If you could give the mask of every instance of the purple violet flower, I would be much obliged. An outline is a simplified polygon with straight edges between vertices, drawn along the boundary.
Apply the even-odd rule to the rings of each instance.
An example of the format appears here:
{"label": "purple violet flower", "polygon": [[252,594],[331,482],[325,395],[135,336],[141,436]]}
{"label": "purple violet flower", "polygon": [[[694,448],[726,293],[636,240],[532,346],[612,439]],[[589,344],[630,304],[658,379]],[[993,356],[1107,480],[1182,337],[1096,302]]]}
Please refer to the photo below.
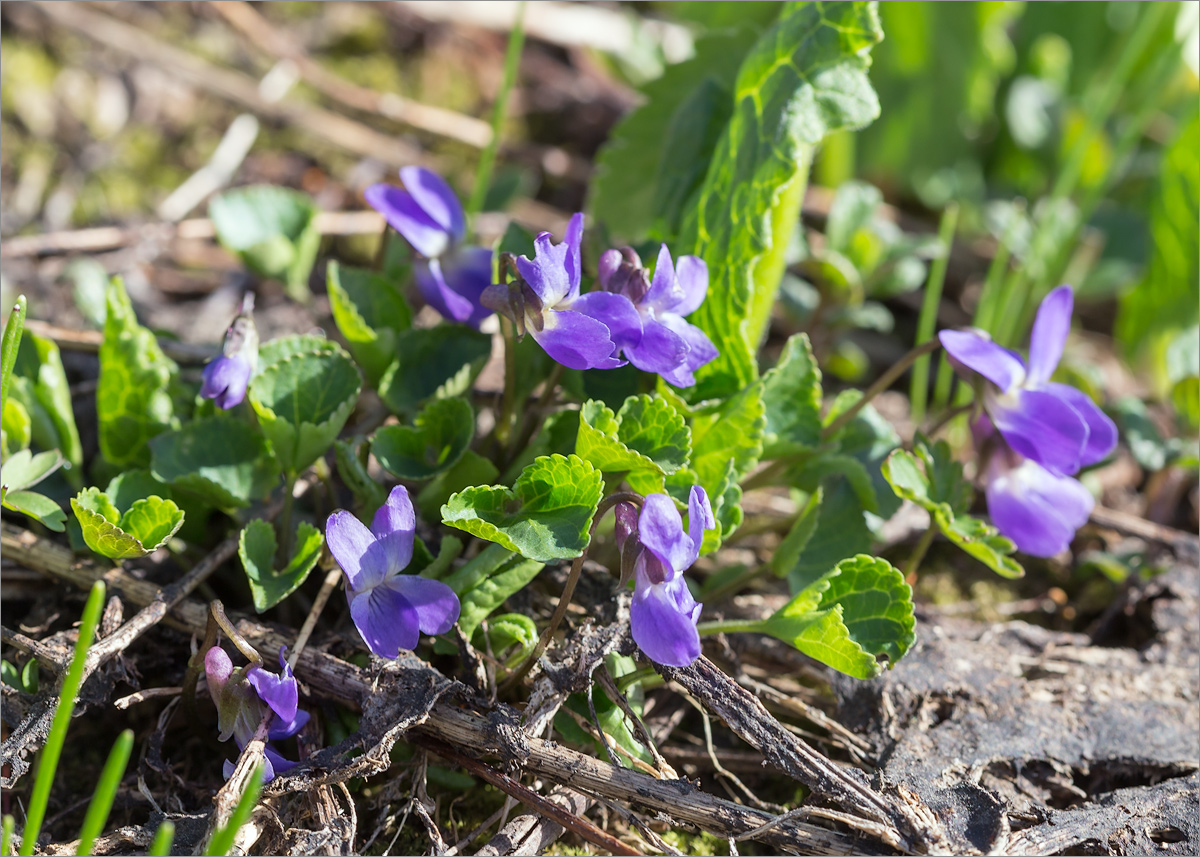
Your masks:
{"label": "purple violet flower", "polygon": [[637,330],[610,324],[620,335],[615,337],[626,358],[639,369],[657,374],[676,387],[689,387],[695,384],[694,371],[717,357],[719,352],[703,330],[683,320],[704,302],[708,285],[708,269],[703,259],[689,255],[680,257],[677,265],[673,264],[669,250],[664,243],[660,249],[652,280],[632,248],[611,249],[602,254],[599,263],[599,285],[606,291],[627,296],[638,311],[641,324]]}
{"label": "purple violet flower", "polygon": [[1061,357],[1070,327],[1074,293],[1065,284],[1050,292],[1039,307],[1032,330],[1028,365],[1014,352],[995,343],[981,330],[942,330],[938,337],[954,363],[981,375],[995,386],[984,393],[983,406],[994,425],[1014,452],[1057,474],[1069,475],[1106,457],[1115,446],[1118,434],[1114,423],[1081,390],[1049,380]]}
{"label": "purple violet flower", "polygon": [[626,297],[599,290],[580,296],[583,215],[577,212],[569,221],[563,243],[555,245],[549,232],[540,233],[535,240],[535,260],[520,255],[516,260],[520,280],[507,286],[495,284],[484,298],[485,303],[509,317],[516,325],[519,334],[529,333],[555,361],[570,369],[608,369],[626,365],[616,355],[616,339],[634,336],[641,324],[637,311]]}
{"label": "purple violet flower", "polygon": [[242,311],[231,324],[226,333],[222,353],[203,368],[200,396],[213,400],[218,407],[228,410],[243,402],[251,378],[257,365],[259,337],[250,313],[253,306],[253,294],[247,293]]}
{"label": "purple violet flower", "polygon": [[382,183],[370,186],[364,192],[365,200],[383,216],[420,255],[414,266],[415,279],[425,301],[445,318],[477,328],[493,312],[480,303],[481,294],[492,283],[492,251],[486,248],[462,244],[466,231],[465,213],[454,192],[440,176],[425,168],[410,166],[399,170],[405,189]]}
{"label": "purple violet flower", "polygon": [[982,416],[972,427],[978,449],[991,449],[984,470],[988,511],[994,525],[1022,551],[1035,556],[1048,557],[1056,555],[1068,547],[1077,529],[1088,520],[1094,504],[1093,496],[1079,481],[1069,476],[1056,474],[1013,451],[1002,437],[995,434],[986,416]]}
{"label": "purple violet flower", "polygon": [[[271,673],[255,663],[245,668],[234,668],[231,660],[221,647],[214,646],[204,655],[208,689],[218,711],[219,741],[226,741],[233,736],[239,748],[243,748],[253,737],[264,715],[270,710],[273,716],[268,728],[268,741],[281,740],[295,735],[310,719],[309,713],[298,708],[298,685],[285,657],[286,647],[281,647],[279,654],[281,674]],[[297,764],[283,757],[269,744],[264,747],[265,763],[264,782]],[[234,764],[227,760],[224,767],[224,776],[231,776]]]}
{"label": "purple violet flower", "polygon": [[402,572],[412,559],[416,523],[414,510],[406,488],[398,485],[391,492],[386,503],[377,511],[369,529],[347,510],[336,511],[327,519],[326,538],[331,552],[347,577],[346,592],[352,618],[368,648],[379,657],[396,658],[401,650],[415,650],[421,632],[432,635],[445,633],[455,624],[460,612],[459,598],[445,583]]}
{"label": "purple violet flower", "polygon": [[623,555],[630,536],[636,535],[639,550],[634,563],[635,590],[631,606],[630,623],[633,638],[646,656],[657,663],[677,667],[687,667],[701,654],[701,647],[697,624],[702,608],[689,591],[683,573],[698,557],[704,531],[716,526],[708,496],[701,486],[693,486],[689,498],[689,531],[684,532],[682,520],[673,500],[666,494],[647,494],[637,521],[637,531],[633,531],[633,508],[627,504],[617,505],[617,541]]}

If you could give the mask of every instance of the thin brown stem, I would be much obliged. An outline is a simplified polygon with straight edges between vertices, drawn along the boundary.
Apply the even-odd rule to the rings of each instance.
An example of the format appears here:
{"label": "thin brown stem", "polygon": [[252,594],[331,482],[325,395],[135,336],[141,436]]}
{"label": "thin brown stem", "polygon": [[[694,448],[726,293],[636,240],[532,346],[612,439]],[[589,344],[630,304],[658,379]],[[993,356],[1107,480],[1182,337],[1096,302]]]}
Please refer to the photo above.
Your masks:
{"label": "thin brown stem", "polygon": [[289,667],[294,668],[309,639],[322,612],[342,575],[341,568],[333,567],[327,574],[306,619],[297,636],[295,643],[288,659]]}
{"label": "thin brown stem", "polygon": [[861,398],[852,405],[822,431],[822,440],[828,440],[832,438],[856,416],[861,409],[880,393],[886,390],[898,379],[921,357],[932,352],[941,347],[940,342],[936,337],[910,351],[875,381],[864,393]]}
{"label": "thin brown stem", "polygon": [[237,630],[225,613],[223,604],[219,599],[210,602],[210,615],[214,618],[221,629],[240,652],[253,664],[262,667],[263,659],[252,645],[248,643],[245,639]]}

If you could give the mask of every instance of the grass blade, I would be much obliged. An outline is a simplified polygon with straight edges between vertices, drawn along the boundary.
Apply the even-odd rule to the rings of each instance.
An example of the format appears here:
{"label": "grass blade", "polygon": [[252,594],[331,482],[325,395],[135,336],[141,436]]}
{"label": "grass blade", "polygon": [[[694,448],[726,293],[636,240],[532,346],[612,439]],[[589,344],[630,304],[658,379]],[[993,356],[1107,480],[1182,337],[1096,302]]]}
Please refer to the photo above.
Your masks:
{"label": "grass blade", "polygon": [[248,819],[260,796],[263,783],[264,766],[261,762],[251,775],[246,789],[239,800],[227,824],[214,832],[205,853],[211,857],[223,857],[228,854],[232,846],[237,832]]}
{"label": "grass blade", "polygon": [[8,857],[12,854],[11,845],[15,828],[15,818],[11,815],[4,815],[2,821],[2,835],[0,835],[0,857]]}
{"label": "grass blade", "polygon": [[147,857],[170,857],[174,840],[175,827],[172,821],[164,820],[160,825],[147,852]]}
{"label": "grass blade", "polygon": [[[943,252],[932,263],[918,322],[917,337],[913,347],[919,347],[932,338],[937,319],[937,312],[940,302],[952,244],[957,225],[958,205],[951,202],[944,210],[939,229],[939,239]],[[911,414],[914,425],[918,426],[923,422],[926,410],[930,368],[930,356],[924,355],[914,363],[910,389]]]}
{"label": "grass blade", "polygon": [[125,771],[132,751],[134,736],[133,731],[127,729],[121,733],[114,745],[106,762],[84,820],[76,855],[88,855],[96,838],[102,831],[106,823],[120,783]]}
{"label": "grass blade", "polygon": [[82,680],[86,657],[98,625],[105,598],[105,583],[98,580],[92,587],[83,612],[73,658],[62,681],[59,701],[37,771],[28,809],[20,853],[22,857],[32,855],[45,815],[50,791]]}

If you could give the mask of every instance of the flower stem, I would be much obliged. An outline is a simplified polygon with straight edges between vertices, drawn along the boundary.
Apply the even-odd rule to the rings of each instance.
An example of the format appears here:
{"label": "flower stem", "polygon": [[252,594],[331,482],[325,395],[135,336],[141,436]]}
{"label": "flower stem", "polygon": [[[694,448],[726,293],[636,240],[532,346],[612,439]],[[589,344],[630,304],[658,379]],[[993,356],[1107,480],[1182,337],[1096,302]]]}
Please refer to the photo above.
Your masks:
{"label": "flower stem", "polygon": [[857,415],[860,410],[876,396],[890,387],[918,359],[933,352],[940,347],[939,339],[933,338],[911,350],[892,366],[864,392],[863,396],[825,428],[822,433],[822,440],[830,440]]}
{"label": "flower stem", "polygon": [[660,678],[654,668],[650,667],[642,667],[615,679],[617,690],[621,693],[626,693],[630,687],[636,684],[655,679]]}
{"label": "flower stem", "polygon": [[[515,417],[516,375],[516,333],[515,324],[500,314],[500,322],[504,345],[505,378],[503,395],[502,410],[494,432],[502,449],[506,449],[511,436]],[[501,278],[505,277],[502,271]]]}
{"label": "flower stem", "polygon": [[472,218],[482,210],[491,181],[491,177],[504,123],[506,118],[509,95],[515,83],[524,40],[523,22],[526,3],[522,0],[518,6],[509,39],[502,82],[493,109],[491,138],[481,155],[474,187],[466,209],[468,218]]}
{"label": "flower stem", "polygon": [[[945,208],[939,228],[938,238],[943,250],[942,254],[933,260],[920,312],[915,345],[919,346],[932,339],[934,332],[953,240],[957,224],[959,210],[957,204],[951,203]],[[915,362],[910,382],[910,402],[911,414],[914,425],[924,421],[928,396],[930,357],[925,354]]]}
{"label": "flower stem", "polygon": [[527,446],[541,422],[540,416],[545,407],[549,404],[558,388],[564,369],[561,364],[555,363],[553,370],[544,383],[543,391],[533,407],[526,410],[521,431],[510,445],[505,456],[505,465],[509,463]]}
{"label": "flower stem", "polygon": [[296,473],[288,472],[285,477],[285,487],[282,507],[278,523],[278,542],[277,567],[285,566],[290,558],[293,532],[291,525],[294,501],[294,491],[297,479]]}
{"label": "flower stem", "polygon": [[910,584],[915,581],[918,567],[925,556],[937,531],[936,525],[931,521],[930,525],[915,548],[906,565],[905,572],[905,580]]}
{"label": "flower stem", "polygon": [[[582,553],[574,560],[566,583],[550,622],[533,650],[520,668],[507,679],[503,689],[511,688],[521,681],[541,656],[564,617],[581,574],[583,563],[587,555],[586,546]],[[592,542],[597,528],[604,514],[620,502],[630,502],[637,506],[641,505],[644,499],[641,495],[634,492],[617,492],[602,499],[597,508],[589,534],[588,547]]]}
{"label": "flower stem", "polygon": [[210,603],[211,616],[215,619],[221,629],[245,658],[255,665],[261,667],[263,663],[262,658],[257,651],[236,629],[225,613],[222,602],[218,599]]}
{"label": "flower stem", "polygon": [[701,636],[708,636],[719,633],[763,633],[764,620],[719,620],[717,621],[703,622],[698,624],[697,629]]}

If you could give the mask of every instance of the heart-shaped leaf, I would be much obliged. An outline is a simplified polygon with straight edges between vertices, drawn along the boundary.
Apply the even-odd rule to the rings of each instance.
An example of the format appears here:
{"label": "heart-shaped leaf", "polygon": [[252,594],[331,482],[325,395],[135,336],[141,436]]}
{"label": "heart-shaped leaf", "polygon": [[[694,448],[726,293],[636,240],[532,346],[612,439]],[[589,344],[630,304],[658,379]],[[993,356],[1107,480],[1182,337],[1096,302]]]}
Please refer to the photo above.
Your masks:
{"label": "heart-shaped leaf", "polygon": [[395,414],[414,415],[428,399],[457,397],[469,390],[491,353],[491,337],[462,325],[442,324],[432,328],[403,331],[397,335],[396,359],[388,368],[379,382],[379,395]]}
{"label": "heart-shaped leaf", "polygon": [[261,498],[278,482],[279,466],[262,435],[243,421],[219,417],[212,417],[188,423],[181,429],[160,435],[151,441],[153,472],[158,479],[196,495],[214,507],[227,510],[248,506],[253,501]]}
{"label": "heart-shaped leaf", "polygon": [[484,539],[495,542],[530,559],[545,562],[579,556],[589,543],[589,528],[602,495],[602,474],[589,463],[575,456],[552,455],[538,458],[524,470],[511,489],[501,486],[475,486],[453,495],[442,508],[443,522]]}
{"label": "heart-shaped leaf", "polygon": [[461,398],[434,399],[420,411],[412,426],[390,425],[377,431],[371,445],[371,450],[381,465],[392,474],[402,479],[419,480],[427,479],[449,470],[462,456],[473,438],[475,426],[475,417],[470,404]]}
{"label": "heart-shaped leaf", "polygon": [[370,476],[367,467],[368,446],[366,442],[339,441],[334,442],[335,459],[340,477],[353,494],[357,503],[362,509],[363,517],[370,518],[386,502],[387,492],[381,484]]}
{"label": "heart-shaped leaf", "polygon": [[440,508],[452,494],[472,486],[492,484],[497,478],[499,473],[494,463],[468,448],[453,467],[435,477],[420,490],[414,502],[421,516],[426,519],[435,519],[440,513]]}
{"label": "heart-shaped leaf", "polygon": [[581,408],[576,453],[606,473],[629,473],[628,480],[641,493],[663,492],[663,476],[675,472],[686,465],[690,454],[691,434],[682,415],[678,413],[663,399],[640,395],[627,398],[617,415],[601,401],[589,400]]}
{"label": "heart-shaped leaf", "polygon": [[283,187],[262,185],[234,189],[212,198],[208,211],[220,243],[237,256],[246,266],[260,275],[285,281],[292,297],[303,301],[308,295],[308,279],[321,241],[316,222],[318,208],[307,194]]}
{"label": "heart-shaped leaf", "polygon": [[124,559],[144,556],[161,547],[183,525],[184,513],[173,501],[154,495],[135,501],[123,515],[106,493],[93,487],[84,490],[70,502],[81,527],[84,541],[93,551],[113,559]]}
{"label": "heart-shaped leaf", "polygon": [[301,472],[326,452],[338,435],[355,406],[361,387],[361,378],[352,360],[341,348],[335,346],[331,349],[294,353],[269,366],[254,377],[249,387],[248,397],[284,471],[295,474]]}
{"label": "heart-shaped leaf", "polygon": [[961,511],[969,506],[971,488],[962,477],[962,467],[951,458],[948,443],[940,441],[930,449],[923,438],[918,437],[914,445],[920,457],[902,449],[892,451],[882,466],[882,472],[898,497],[909,499],[929,511],[933,523],[950,541],[1003,577],[1018,578],[1024,576],[1024,569],[1010,556],[1016,549],[1012,541],[1001,535],[996,528]]}
{"label": "heart-shaped leaf", "polygon": [[320,334],[295,334],[269,340],[260,346],[258,354],[258,370],[262,371],[291,356],[312,352],[335,353],[341,350],[340,346],[334,341]]}
{"label": "heart-shaped leaf", "polygon": [[261,613],[282,601],[303,583],[320,558],[324,538],[320,530],[306,522],[300,522],[293,543],[293,554],[282,571],[274,568],[277,545],[274,527],[263,519],[254,519],[246,525],[239,536],[239,555],[248,579],[256,612]]}
{"label": "heart-shaped leaf", "polygon": [[395,357],[397,334],[411,327],[412,313],[401,294],[388,279],[370,271],[330,262],[327,269],[327,286],[333,317],[352,355],[364,371],[369,385],[375,387]]}
{"label": "heart-shaped leaf", "polygon": [[761,629],[837,670],[857,678],[869,679],[883,671],[877,656],[886,655],[892,665],[899,660],[915,641],[912,593],[902,574],[885,560],[862,554],[842,561],[831,571],[808,585],[786,605],[762,623]]}

